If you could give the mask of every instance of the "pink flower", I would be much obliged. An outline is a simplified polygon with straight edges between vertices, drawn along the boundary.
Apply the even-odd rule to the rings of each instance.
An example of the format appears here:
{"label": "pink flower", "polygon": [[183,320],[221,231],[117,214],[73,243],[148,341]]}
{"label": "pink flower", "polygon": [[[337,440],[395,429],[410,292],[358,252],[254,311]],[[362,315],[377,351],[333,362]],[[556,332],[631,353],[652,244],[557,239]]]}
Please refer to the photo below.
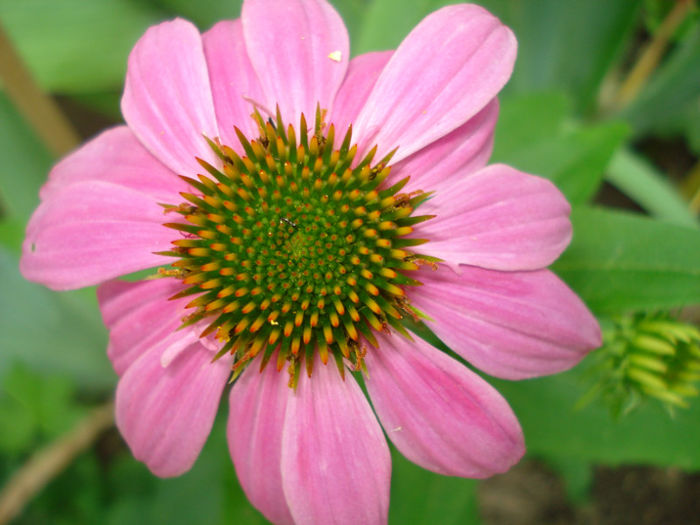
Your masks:
{"label": "pink flower", "polygon": [[[521,428],[506,401],[481,378],[453,358],[404,331],[401,318],[418,317],[464,359],[489,374],[512,380],[567,370],[601,342],[598,324],[579,299],[546,267],[559,256],[571,238],[568,202],[549,181],[500,164],[484,167],[490,154],[498,108],[496,95],[509,78],[517,50],[513,33],[485,10],[475,5],[452,5],[430,15],[410,33],[396,51],[364,54],[349,61],[348,35],[338,14],[323,0],[245,0],[240,20],[221,22],[201,36],[191,23],[177,19],[148,29],[130,55],[122,108],[127,125],[109,129],[60,162],[52,171],[28,227],[21,267],[24,276],[58,290],[100,284],[98,299],[110,336],[108,354],[120,378],[116,396],[116,423],[135,456],[159,476],[177,476],[191,467],[208,435],[233,366],[237,378],[230,391],[229,446],[238,477],[251,502],[274,523],[383,523],[387,520],[391,466],[388,446],[380,427],[405,456],[425,468],[442,474],[480,478],[509,469],[525,452]],[[109,281],[122,274],[174,263],[160,278],[137,282]],[[373,410],[349,370],[362,369]],[[374,161],[361,160],[376,145]]]}

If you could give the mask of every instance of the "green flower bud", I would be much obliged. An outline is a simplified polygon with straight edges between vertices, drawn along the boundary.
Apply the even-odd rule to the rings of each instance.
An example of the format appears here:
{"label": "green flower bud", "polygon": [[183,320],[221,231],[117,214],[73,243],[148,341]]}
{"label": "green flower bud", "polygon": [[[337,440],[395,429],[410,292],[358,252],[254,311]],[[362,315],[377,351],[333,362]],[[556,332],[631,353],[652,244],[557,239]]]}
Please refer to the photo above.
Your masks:
{"label": "green flower bud", "polygon": [[699,394],[696,384],[700,379],[700,329],[672,318],[668,312],[656,313],[637,313],[614,319],[604,331],[604,345],[594,356],[595,361],[589,372],[595,379],[596,384],[584,398],[586,402],[595,397],[600,397],[609,405],[614,415],[629,412],[646,399],[653,398],[661,402],[668,408],[688,406],[688,399]]}

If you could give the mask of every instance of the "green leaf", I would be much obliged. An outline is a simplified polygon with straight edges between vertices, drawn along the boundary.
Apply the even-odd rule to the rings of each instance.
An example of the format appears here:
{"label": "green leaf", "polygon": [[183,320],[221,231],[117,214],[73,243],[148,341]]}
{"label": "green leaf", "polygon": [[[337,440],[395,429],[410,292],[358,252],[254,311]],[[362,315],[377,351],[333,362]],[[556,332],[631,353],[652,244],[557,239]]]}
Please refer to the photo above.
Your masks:
{"label": "green leaf", "polygon": [[425,470],[410,462],[392,447],[392,483],[389,522],[394,524],[431,525],[438,523],[442,525],[467,525],[480,523],[476,502],[476,488],[477,484],[476,480],[442,476]]}
{"label": "green leaf", "polygon": [[152,503],[153,494],[156,486],[160,480],[156,477],[141,463],[134,459],[126,449],[122,453],[113,457],[108,470],[106,479],[102,480],[106,487],[108,493],[116,496],[113,501],[105,505],[106,520],[104,525],[122,525],[128,523],[137,523],[145,521],[146,516]]}
{"label": "green leaf", "polygon": [[357,54],[357,47],[359,39],[359,35],[369,21],[368,12],[375,0],[331,0],[332,5],[337,9],[343,20],[347,28],[350,37],[351,53],[353,56]]}
{"label": "green leaf", "polygon": [[22,221],[14,219],[0,219],[0,246],[3,246],[16,253],[20,253],[21,246],[24,236],[26,224]]}
{"label": "green leaf", "polygon": [[374,0],[367,9],[364,21],[357,36],[357,42],[352,42],[353,54],[360,54],[372,51],[395,49],[403,39],[418,22],[432,10],[437,8],[440,3],[447,3],[433,0],[416,0],[409,2],[402,0]]}
{"label": "green leaf", "polygon": [[[40,374],[24,365],[15,365],[2,379],[2,389],[3,393],[0,397],[0,416],[6,421],[13,421],[12,429],[4,434],[0,442],[6,446],[19,436],[24,437],[24,442],[14,443],[17,447],[16,452],[25,451],[38,442],[40,437],[44,440],[56,438],[67,430],[84,414],[84,410],[78,407],[74,400],[76,387],[68,377],[50,373]],[[14,419],[6,419],[10,415]]]}
{"label": "green leaf", "polygon": [[35,438],[38,426],[34,416],[21,402],[6,395],[0,396],[0,419],[3,423],[3,432],[0,433],[0,450],[3,454],[10,457],[15,456],[28,452],[35,444]]}
{"label": "green leaf", "polygon": [[611,420],[607,406],[594,403],[580,410],[574,410],[574,406],[590,385],[585,378],[584,366],[579,366],[572,371],[550,377],[518,382],[490,380],[508,399],[523,427],[529,454],[562,461],[572,458],[579,462],[588,461],[614,465],[624,463],[644,463],[700,470],[700,403],[694,400],[690,409],[677,411],[673,418],[658,404],[651,403],[618,421]]}
{"label": "green leaf", "polygon": [[567,197],[572,204],[581,204],[587,202],[594,196],[600,185],[606,168],[611,158],[628,134],[628,126],[621,122],[612,121],[584,127],[543,145],[539,152],[532,150],[529,157],[533,164],[538,163],[542,169],[534,171],[552,179]]}
{"label": "green leaf", "polygon": [[[651,130],[668,134],[676,134],[686,129],[692,134],[697,132],[700,97],[700,22],[696,22],[694,29],[683,40],[657,71],[635,101],[620,114],[632,123],[637,134],[647,133]],[[695,152],[700,152],[700,141],[693,141]]]}
{"label": "green leaf", "polygon": [[642,3],[623,0],[600,2],[585,0],[542,0],[535,2],[524,2],[520,0],[485,0],[477,2],[493,12],[512,28],[518,40],[518,55],[513,76],[506,90],[521,93],[560,89],[572,94],[576,109],[585,111],[592,109],[601,83],[606,73],[622,53],[636,22]]}
{"label": "green leaf", "polygon": [[242,0],[230,0],[226,1],[216,0],[199,0],[195,3],[190,0],[147,0],[153,6],[167,13],[167,17],[180,16],[185,18],[195,23],[201,31],[205,31],[217,22],[221,20],[238,18],[240,15]]}
{"label": "green leaf", "polygon": [[567,119],[569,105],[566,96],[560,93],[537,93],[503,98],[501,113],[496,130],[495,147],[491,162],[504,162],[524,171],[550,178],[560,188],[573,204],[585,203],[594,195],[601,182],[606,168],[614,152],[629,133],[625,123],[615,121],[583,126]]}
{"label": "green leaf", "polygon": [[571,104],[567,95],[563,92],[539,92],[516,95],[507,95],[500,98],[500,111],[495,136],[494,150],[492,156],[493,161],[506,162],[517,160],[519,155],[531,147],[562,133],[571,112]]}
{"label": "green leaf", "polygon": [[573,211],[574,238],[568,249],[554,265],[556,271],[587,303],[596,313],[609,313],[645,309],[673,308],[700,302],[700,230],[658,221],[638,215],[613,210],[582,208]]}
{"label": "green leaf", "polygon": [[653,166],[629,150],[621,148],[614,156],[607,170],[607,180],[643,207],[647,211],[656,217],[686,226],[697,227],[698,221],[691,212],[688,205],[675,188],[662,173],[658,172]]}
{"label": "green leaf", "polygon": [[41,86],[48,91],[66,93],[96,92],[122,86],[129,51],[148,26],[166,18],[166,14],[145,2],[136,2],[129,0],[63,0],[59,1],[43,0],[0,0],[0,17],[6,30]]}
{"label": "green leaf", "polygon": [[593,467],[590,461],[574,456],[561,455],[547,458],[549,464],[563,479],[567,495],[570,501],[574,503],[581,504],[587,502],[590,497],[590,490],[593,484]]}
{"label": "green leaf", "polygon": [[89,93],[81,93],[69,96],[71,100],[93,111],[100,113],[109,119],[115,122],[123,122],[120,105],[122,94],[121,89],[113,91]]}

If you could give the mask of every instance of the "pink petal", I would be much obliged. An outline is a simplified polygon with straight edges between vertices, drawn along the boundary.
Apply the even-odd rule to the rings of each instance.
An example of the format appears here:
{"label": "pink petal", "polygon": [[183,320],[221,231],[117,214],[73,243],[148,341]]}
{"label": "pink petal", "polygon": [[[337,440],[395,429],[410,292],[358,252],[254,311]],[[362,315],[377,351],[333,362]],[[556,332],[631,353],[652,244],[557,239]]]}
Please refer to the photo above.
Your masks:
{"label": "pink petal", "polygon": [[261,357],[248,366],[234,386],[230,396],[230,414],[228,424],[228,443],[239,481],[251,503],[262,512],[267,519],[276,524],[294,523],[286,502],[282,487],[281,466],[282,432],[288,400],[295,393],[288,386],[289,375],[284,371],[278,372],[273,363],[260,372]]}
{"label": "pink petal", "polygon": [[454,264],[469,264],[497,270],[527,270],[545,268],[560,255],[571,240],[570,206],[559,190],[548,180],[521,172],[504,165],[492,165],[466,177],[457,184],[446,183],[432,187],[436,194],[419,207],[419,213],[437,216],[417,227],[414,236],[429,239],[425,252]]}
{"label": "pink petal", "polygon": [[147,149],[172,170],[180,174],[192,175],[203,171],[194,157],[200,157],[213,164],[217,163],[217,159],[205,140],[204,135],[212,139],[219,136],[208,73],[200,35],[195,26],[181,18],[150,27],[136,44],[129,57],[124,92],[121,103],[122,112],[127,123]]}
{"label": "pink petal", "polygon": [[386,184],[390,185],[408,176],[412,177],[404,191],[410,192],[416,189],[430,191],[440,183],[459,185],[461,178],[484,167],[492,152],[495,125],[498,117],[498,99],[493,99],[486,107],[464,124],[450,133],[394,165]]}
{"label": "pink petal", "polygon": [[188,470],[196,459],[212,427],[221,394],[230,374],[230,359],[222,358],[212,364],[213,353],[196,343],[186,349],[166,368],[161,362],[161,350],[156,346],[136,360],[120,380],[116,391],[116,424],[137,460],[143,461],[154,474],[163,477],[177,476]]}
{"label": "pink petal", "polygon": [[51,193],[72,184],[88,181],[103,181],[124,186],[151,196],[156,201],[176,204],[182,201],[178,191],[184,191],[189,187],[171,171],[148,152],[126,126],[117,126],[101,133],[59,162],[51,171],[47,183],[39,190],[42,201],[48,199]]}
{"label": "pink petal", "polygon": [[254,101],[260,102],[264,100],[260,84],[246,51],[241,20],[223,21],[215,25],[202,36],[205,54],[207,62],[221,141],[241,154],[242,148],[234,131],[234,126],[238,126],[247,137],[256,137],[259,131],[251,115],[254,110]]}
{"label": "pink petal", "polygon": [[282,479],[285,496],[295,522],[301,524],[385,524],[387,520],[391,464],[389,450],[379,425],[361,390],[351,375],[346,372],[344,381],[333,362],[323,366],[317,358],[311,379],[302,372],[296,392],[289,401],[284,426],[282,442]]}
{"label": "pink petal", "polygon": [[278,103],[285,122],[297,125],[301,112],[305,114],[308,124],[312,126],[317,104],[323,109],[330,109],[335,95],[345,75],[349,56],[349,44],[347,32],[341,18],[331,5],[324,0],[245,0],[242,10],[242,21],[247,51],[266,95],[265,106],[273,113]]}
{"label": "pink petal", "polygon": [[184,306],[190,299],[186,298],[172,301],[168,299],[183,289],[182,283],[174,279],[164,278],[137,282],[113,281],[101,285],[96,291],[103,319],[109,331],[109,342],[107,353],[117,374],[121,376],[135,360],[152,348],[157,347],[163,352],[174,344],[188,345],[196,341],[194,333],[186,330],[176,331],[186,313]]}
{"label": "pink petal", "polygon": [[480,478],[503,472],[519,461],[525,451],[524,440],[519,423],[505,399],[485,381],[464,366],[420,339],[410,342],[397,335],[387,336],[381,333],[379,350],[369,351],[366,357],[368,372],[366,384],[375,409],[390,439],[407,458],[425,468],[445,475]]}
{"label": "pink petal", "polygon": [[589,350],[601,345],[601,337],[598,323],[579,298],[551,272],[546,270],[526,272],[501,272],[463,266],[459,275],[441,264],[438,270],[421,270],[418,279],[425,284],[410,296],[411,304],[432,318],[427,324],[448,346],[475,366],[494,376],[510,379],[520,379],[561,372],[577,364]]}
{"label": "pink petal", "polygon": [[456,129],[476,114],[493,99],[509,78],[513,67],[517,44],[512,32],[484,9],[475,5],[463,4],[443,8],[429,15],[409,34],[396,51],[380,76],[362,111],[356,120],[357,142],[363,145],[378,144],[378,159],[398,146],[394,161],[399,161]]}
{"label": "pink petal", "polygon": [[335,125],[337,135],[342,139],[348,127],[352,124],[362,108],[379,75],[391,57],[393,51],[367,53],[356,57],[351,60],[344,80],[336,96],[329,122]]}
{"label": "pink petal", "polygon": [[20,267],[22,274],[28,279],[58,290],[74,288],[96,284],[121,275],[167,263],[168,259],[153,252],[169,250],[171,241],[177,233],[161,225],[168,220],[160,206],[148,194],[117,184],[95,180],[86,180],[51,191],[34,213],[27,227]]}
{"label": "pink petal", "polygon": [[168,249],[174,234],[159,224],[168,220],[158,202],[178,204],[183,199],[177,194],[188,186],[145,149],[125,125],[105,131],[65,158],[54,167],[40,193],[43,202],[35,212],[28,227],[21,267],[25,276],[57,289],[73,288],[97,283],[113,277],[166,262],[164,258],[153,254],[157,249]]}

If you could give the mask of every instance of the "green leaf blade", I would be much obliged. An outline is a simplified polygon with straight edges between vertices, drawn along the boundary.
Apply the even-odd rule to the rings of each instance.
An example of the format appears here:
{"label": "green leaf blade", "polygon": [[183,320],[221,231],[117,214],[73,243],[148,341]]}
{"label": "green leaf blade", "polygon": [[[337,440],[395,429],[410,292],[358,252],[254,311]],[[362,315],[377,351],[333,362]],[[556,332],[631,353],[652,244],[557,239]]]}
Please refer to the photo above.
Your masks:
{"label": "green leaf blade", "polygon": [[680,307],[700,302],[700,230],[654,220],[646,217],[624,212],[600,209],[582,208],[573,211],[574,238],[569,248],[554,265],[555,270],[587,303],[595,313],[613,313],[636,310]]}

